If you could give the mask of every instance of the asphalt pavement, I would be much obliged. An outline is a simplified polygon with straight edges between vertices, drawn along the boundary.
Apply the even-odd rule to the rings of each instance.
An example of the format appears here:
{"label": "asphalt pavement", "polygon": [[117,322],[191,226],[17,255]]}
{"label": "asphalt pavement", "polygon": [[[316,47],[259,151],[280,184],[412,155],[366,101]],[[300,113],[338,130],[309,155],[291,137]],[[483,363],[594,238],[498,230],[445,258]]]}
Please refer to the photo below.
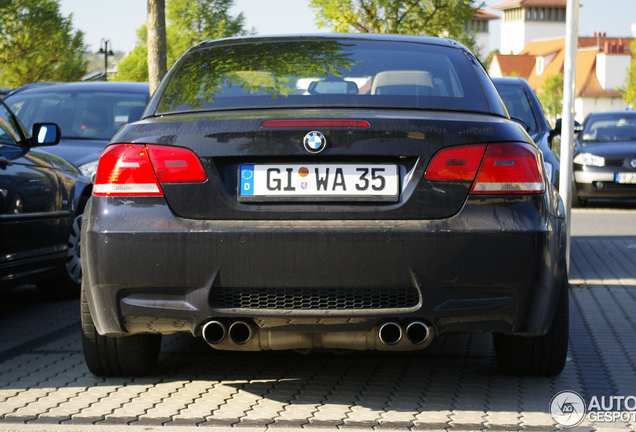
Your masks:
{"label": "asphalt pavement", "polygon": [[[79,329],[79,301],[50,301],[41,296],[33,286],[0,292],[0,431],[91,431],[116,430],[163,431],[187,431],[209,427],[215,430],[253,431],[320,429],[393,430],[399,431],[440,430],[544,431],[562,429],[551,415],[550,402],[561,391],[574,391],[587,400],[618,397],[625,402],[636,390],[636,203],[613,205],[590,203],[590,208],[573,210],[570,281],[570,319],[571,333],[567,366],[560,376],[549,378],[505,377],[497,374],[491,335],[483,334],[440,337],[427,351],[412,353],[386,353],[370,352],[301,354],[290,352],[232,353],[214,351],[199,340],[182,334],[165,337],[157,371],[145,378],[97,378],[88,372],[83,359]],[[586,417],[576,430],[636,430],[636,421],[591,421]]]}

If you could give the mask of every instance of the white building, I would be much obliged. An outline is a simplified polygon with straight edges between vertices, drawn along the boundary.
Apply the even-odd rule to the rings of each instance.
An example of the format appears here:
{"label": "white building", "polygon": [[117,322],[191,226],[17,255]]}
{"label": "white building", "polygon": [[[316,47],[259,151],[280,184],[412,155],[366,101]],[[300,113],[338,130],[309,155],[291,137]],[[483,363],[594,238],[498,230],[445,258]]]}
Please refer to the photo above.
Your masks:
{"label": "white building", "polygon": [[[565,10],[566,0],[509,0],[492,7],[505,11],[502,25],[501,38],[502,54],[495,55],[489,67],[489,72],[492,77],[509,76],[518,76],[526,79],[535,92],[540,93],[546,79],[551,75],[563,73],[565,52]],[[577,121],[582,122],[588,113],[615,110],[623,110],[628,107],[617,88],[624,85],[628,68],[632,59],[630,48],[633,37],[607,37],[605,33],[588,37],[578,37],[578,44],[576,74],[575,117]],[[632,34],[636,32],[636,22],[631,27]],[[560,37],[545,37],[549,34],[558,34]]]}
{"label": "white building", "polygon": [[490,7],[496,10],[502,10],[504,14],[501,26],[501,54],[519,54],[529,42],[540,39],[565,38],[565,12],[567,0],[507,0]]}
{"label": "white building", "polygon": [[483,61],[489,55],[489,40],[490,36],[489,29],[489,23],[491,20],[500,19],[501,17],[497,15],[489,13],[479,9],[472,20],[464,24],[464,31],[475,31],[475,46],[476,50],[475,54]]}

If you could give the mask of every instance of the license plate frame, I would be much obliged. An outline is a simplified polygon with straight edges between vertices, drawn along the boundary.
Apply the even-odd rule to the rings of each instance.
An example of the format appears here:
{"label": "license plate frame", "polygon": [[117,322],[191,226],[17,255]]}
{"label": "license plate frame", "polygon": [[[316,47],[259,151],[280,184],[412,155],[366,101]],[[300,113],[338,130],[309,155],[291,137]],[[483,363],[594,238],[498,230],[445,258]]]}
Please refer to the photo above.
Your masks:
{"label": "license plate frame", "polygon": [[239,202],[395,202],[399,201],[400,185],[400,167],[394,163],[335,163],[270,163],[240,164],[238,169],[237,198]]}
{"label": "license plate frame", "polygon": [[617,172],[615,175],[615,183],[622,184],[636,184],[636,172]]}

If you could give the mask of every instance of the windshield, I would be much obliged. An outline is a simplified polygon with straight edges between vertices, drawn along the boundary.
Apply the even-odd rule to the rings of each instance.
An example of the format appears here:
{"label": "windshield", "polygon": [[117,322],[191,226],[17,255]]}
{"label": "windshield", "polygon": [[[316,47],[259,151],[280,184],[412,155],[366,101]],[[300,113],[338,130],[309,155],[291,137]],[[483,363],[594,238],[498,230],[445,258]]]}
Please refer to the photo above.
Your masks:
{"label": "windshield", "polygon": [[538,131],[538,128],[535,117],[524,89],[520,86],[504,85],[497,85],[497,89],[502,98],[511,117],[519,119],[528,125],[529,128],[528,133],[534,133]]}
{"label": "windshield", "polygon": [[80,91],[66,92],[41,91],[36,93],[24,92],[9,97],[4,100],[27,129],[31,131],[33,123],[55,123],[60,126],[62,138],[110,140],[122,125],[140,119],[150,96],[143,93],[117,92],[84,92]]}
{"label": "windshield", "polygon": [[636,113],[624,112],[626,113],[602,115],[590,117],[586,123],[582,133],[583,141],[590,142],[604,142],[627,141],[636,141]]}
{"label": "windshield", "polygon": [[172,72],[167,86],[157,106],[158,113],[224,109],[282,107],[388,107],[449,109],[484,112],[490,112],[488,103],[468,57],[461,50],[449,47],[414,43],[374,41],[289,40],[203,47],[187,54]]}

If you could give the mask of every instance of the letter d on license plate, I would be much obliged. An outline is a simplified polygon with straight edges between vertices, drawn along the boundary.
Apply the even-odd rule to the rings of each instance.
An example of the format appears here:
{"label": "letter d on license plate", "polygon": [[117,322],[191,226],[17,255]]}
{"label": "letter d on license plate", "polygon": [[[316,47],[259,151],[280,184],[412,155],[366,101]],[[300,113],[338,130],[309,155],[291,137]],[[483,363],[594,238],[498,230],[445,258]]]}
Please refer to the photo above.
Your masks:
{"label": "letter d on license plate", "polygon": [[399,172],[396,164],[366,164],[362,163],[324,164],[313,163],[309,164],[246,164],[239,166],[238,201],[383,201],[394,202],[398,200],[399,192]]}

